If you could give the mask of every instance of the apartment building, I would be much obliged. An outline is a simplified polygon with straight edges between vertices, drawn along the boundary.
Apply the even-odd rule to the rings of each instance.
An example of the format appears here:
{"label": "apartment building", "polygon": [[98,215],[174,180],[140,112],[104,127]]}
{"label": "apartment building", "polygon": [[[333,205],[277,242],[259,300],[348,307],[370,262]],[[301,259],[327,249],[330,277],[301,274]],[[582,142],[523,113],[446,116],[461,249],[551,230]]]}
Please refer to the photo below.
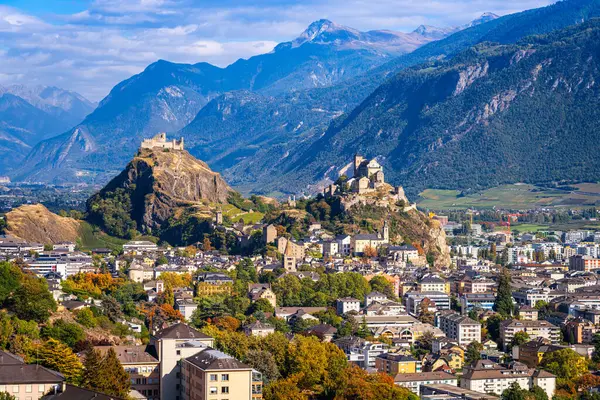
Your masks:
{"label": "apartment building", "polygon": [[534,340],[538,338],[544,338],[549,340],[553,344],[559,343],[560,339],[560,328],[544,320],[533,321],[521,320],[505,320],[500,325],[500,336],[505,350],[507,350],[514,336],[518,332],[524,332],[528,334],[530,339]]}
{"label": "apartment building", "polygon": [[382,372],[394,376],[398,374],[419,373],[421,372],[421,361],[407,355],[394,353],[383,353],[376,357],[375,362],[375,367],[378,372]]}
{"label": "apartment building", "polygon": [[450,298],[448,294],[444,292],[409,292],[404,296],[406,309],[409,313],[417,315],[419,311],[419,306],[422,301],[427,297],[433,303],[438,311],[446,310],[450,310]]}
{"label": "apartment building", "polygon": [[466,316],[461,315],[453,311],[447,311],[440,314],[438,318],[438,326],[446,335],[449,338],[457,341],[460,346],[466,346],[475,341],[481,343],[481,324]]}
{"label": "apartment building", "polygon": [[600,259],[587,255],[576,254],[569,258],[569,270],[576,271],[580,271],[589,272],[594,271],[600,269]]}
{"label": "apartment building", "polygon": [[214,339],[182,323],[177,323],[151,335],[149,345],[154,347],[154,351],[158,358],[160,365],[160,400],[179,400],[181,364],[181,360],[194,355],[213,346]]}
{"label": "apartment building", "polygon": [[474,365],[466,367],[460,381],[460,387],[474,391],[485,393],[501,394],[504,390],[509,388],[515,382],[523,389],[527,390],[535,386],[541,387],[547,394],[550,399],[554,394],[556,386],[556,377],[548,372],[527,367],[526,365],[518,362],[512,362],[508,368],[495,363],[489,360],[479,360]]}
{"label": "apartment building", "polygon": [[229,399],[244,400],[251,400],[262,399],[262,375],[249,366],[226,354],[214,349],[207,349],[192,356],[187,357],[181,360],[181,400]]}
{"label": "apartment building", "polygon": [[347,313],[354,310],[357,314],[360,310],[360,301],[357,299],[349,297],[341,298],[336,300],[336,310],[339,316]]}
{"label": "apartment building", "polygon": [[396,385],[408,388],[409,390],[418,395],[420,392],[421,385],[428,384],[445,384],[455,386],[457,386],[457,376],[444,372],[427,372],[404,374],[399,374],[394,377],[394,381]]}
{"label": "apartment building", "polygon": [[422,292],[437,292],[450,293],[450,284],[443,279],[437,276],[432,275],[423,277],[418,283],[417,286],[417,291]]}
{"label": "apartment building", "polygon": [[148,400],[160,400],[160,367],[158,359],[147,352],[146,346],[135,346],[98,346],[94,347],[103,355],[110,349],[114,349],[120,362],[127,373],[130,375],[131,389],[135,390],[142,394]]}

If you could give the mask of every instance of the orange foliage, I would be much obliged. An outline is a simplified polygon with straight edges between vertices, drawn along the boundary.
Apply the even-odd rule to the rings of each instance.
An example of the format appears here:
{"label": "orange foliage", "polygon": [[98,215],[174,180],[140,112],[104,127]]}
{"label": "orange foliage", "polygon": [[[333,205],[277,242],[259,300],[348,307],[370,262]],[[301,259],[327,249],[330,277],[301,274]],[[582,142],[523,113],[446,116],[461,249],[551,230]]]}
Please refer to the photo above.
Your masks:
{"label": "orange foliage", "polygon": [[63,282],[62,286],[64,291],[79,294],[87,294],[94,297],[100,297],[103,292],[112,291],[116,290],[124,281],[120,278],[113,278],[111,274],[107,273],[79,273],[69,277]]}
{"label": "orange foliage", "polygon": [[225,316],[221,317],[216,317],[214,320],[214,325],[220,329],[225,330],[232,332],[233,332],[237,331],[240,327],[241,326],[241,322],[236,318],[229,316]]}

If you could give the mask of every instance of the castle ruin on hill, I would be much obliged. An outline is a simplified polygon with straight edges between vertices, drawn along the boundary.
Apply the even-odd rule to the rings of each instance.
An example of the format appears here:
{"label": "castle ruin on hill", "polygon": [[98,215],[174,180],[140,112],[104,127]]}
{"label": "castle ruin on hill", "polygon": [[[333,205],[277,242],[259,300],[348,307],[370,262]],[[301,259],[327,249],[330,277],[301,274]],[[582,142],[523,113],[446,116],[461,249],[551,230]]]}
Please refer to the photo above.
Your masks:
{"label": "castle ruin on hill", "polygon": [[328,197],[340,196],[342,208],[347,209],[356,204],[372,204],[380,206],[403,203],[403,210],[408,211],[416,208],[415,204],[410,204],[406,196],[402,186],[395,187],[385,182],[383,168],[376,159],[366,159],[359,155],[355,155],[352,166],[354,174],[352,178],[338,184],[332,184],[326,187],[323,194]]}
{"label": "castle ruin on hill", "polygon": [[140,148],[145,149],[149,149],[158,148],[174,150],[184,150],[184,140],[182,136],[179,141],[175,139],[167,140],[166,133],[163,132],[156,135],[150,139],[144,139],[141,144]]}

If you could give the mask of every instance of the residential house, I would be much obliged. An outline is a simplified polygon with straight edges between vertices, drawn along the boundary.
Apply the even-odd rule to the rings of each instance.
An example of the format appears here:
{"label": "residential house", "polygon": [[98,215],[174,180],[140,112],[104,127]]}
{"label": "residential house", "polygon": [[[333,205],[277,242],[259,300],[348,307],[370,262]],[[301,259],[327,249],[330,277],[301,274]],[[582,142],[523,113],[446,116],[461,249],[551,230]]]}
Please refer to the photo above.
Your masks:
{"label": "residential house", "polygon": [[505,350],[507,350],[514,336],[518,332],[523,332],[527,333],[530,339],[533,340],[541,337],[550,340],[551,343],[556,344],[560,341],[560,328],[547,321],[506,320],[500,323],[500,336]]}
{"label": "residential house", "polygon": [[457,386],[457,376],[445,372],[420,372],[422,373],[398,374],[393,378],[396,385],[408,388],[409,390],[418,395],[420,392],[421,385],[428,384],[444,384]]}
{"label": "residential house", "polygon": [[466,316],[464,316],[452,311],[447,311],[441,313],[438,317],[438,327],[444,332],[448,338],[457,340],[459,345],[465,347],[475,341],[481,343],[481,324]]}

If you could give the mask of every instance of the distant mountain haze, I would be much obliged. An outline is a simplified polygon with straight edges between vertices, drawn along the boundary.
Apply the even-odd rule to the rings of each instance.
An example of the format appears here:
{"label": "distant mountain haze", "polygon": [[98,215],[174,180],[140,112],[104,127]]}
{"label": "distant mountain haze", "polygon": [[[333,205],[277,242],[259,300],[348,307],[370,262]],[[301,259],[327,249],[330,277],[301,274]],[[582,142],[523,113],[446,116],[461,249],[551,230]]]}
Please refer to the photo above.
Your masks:
{"label": "distant mountain haze", "polygon": [[[411,51],[437,38],[428,34],[381,31],[361,32],[323,19],[312,24],[295,40],[278,45],[272,52],[245,60],[241,59],[225,68],[216,67],[207,63],[190,64],[177,64],[162,60],[153,63],[141,73],[116,85],[93,113],[71,130],[40,144],[29,153],[25,166],[12,174],[13,178],[32,181],[59,182],[84,180],[103,183],[118,171],[132,155],[143,137],[154,135],[158,131],[174,132],[186,127],[209,102],[226,93],[243,90],[252,93],[259,98],[284,98],[287,103],[303,97],[301,93],[307,90],[329,87],[337,83],[365,73],[397,56]],[[187,129],[185,138],[192,146],[206,142],[203,134]],[[320,114],[314,124],[319,126],[340,113],[334,112]],[[285,124],[280,116],[277,123]],[[340,99],[345,108],[347,101]],[[237,147],[234,140],[228,142]]]}
{"label": "distant mountain haze", "polygon": [[11,157],[3,157],[0,163],[0,173],[9,171],[16,167],[25,157],[32,147],[41,141],[52,137],[80,122],[95,108],[95,104],[76,93],[53,87],[38,86],[32,87],[21,85],[14,85],[6,87],[0,86],[0,150]]}
{"label": "distant mountain haze", "polygon": [[[28,155],[23,167],[11,174],[14,179],[51,182],[105,182],[118,173],[135,152],[142,138],[163,130],[184,138],[191,154],[204,160],[230,183],[244,191],[294,193],[311,191],[336,178],[355,152],[380,159],[391,182],[405,185],[410,194],[426,185],[448,187],[454,182],[461,187],[480,187],[497,182],[503,174],[493,162],[487,170],[481,160],[496,157],[503,147],[490,144],[505,141],[508,155],[521,125],[505,116],[518,110],[526,120],[523,94],[506,105],[507,92],[522,90],[512,80],[524,75],[529,58],[518,63],[512,59],[530,46],[541,54],[550,54],[547,46],[526,37],[554,32],[569,38],[577,34],[562,29],[600,16],[600,0],[566,0],[551,6],[502,17],[486,14],[464,27],[447,30],[423,26],[408,34],[385,31],[362,32],[324,20],[314,22],[296,39],[279,45],[270,53],[242,60],[222,69],[206,63],[190,65],[158,61],[139,74],[118,84],[82,123],[60,135],[37,144]],[[552,85],[531,82],[537,91],[532,97],[536,110],[553,109]],[[575,133],[584,138],[590,126],[572,121],[553,120],[557,124],[569,124],[570,130],[556,129],[552,135],[558,143]],[[534,180],[527,157],[509,160],[514,164],[506,179]],[[582,60],[552,52],[552,58],[557,60],[547,71],[556,74],[567,74],[564,65]],[[589,176],[586,166],[578,164],[561,177]],[[494,123],[506,124],[485,142],[481,138]],[[556,157],[555,152],[535,153],[538,164],[552,164],[543,157]],[[527,141],[539,134],[535,125],[527,125]],[[466,134],[456,127],[463,123],[473,127]],[[547,169],[538,179],[547,180],[555,169]],[[555,38],[540,39],[561,43]],[[436,157],[450,165],[445,167]]]}

